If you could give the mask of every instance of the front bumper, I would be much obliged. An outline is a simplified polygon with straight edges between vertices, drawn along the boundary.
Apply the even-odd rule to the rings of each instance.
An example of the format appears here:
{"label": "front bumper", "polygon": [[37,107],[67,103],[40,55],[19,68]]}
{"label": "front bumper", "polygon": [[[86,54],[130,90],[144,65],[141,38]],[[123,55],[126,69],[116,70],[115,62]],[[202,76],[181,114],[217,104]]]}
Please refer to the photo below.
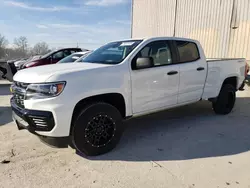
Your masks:
{"label": "front bumper", "polygon": [[55,124],[53,115],[51,112],[45,111],[32,110],[24,109],[21,108],[16,105],[13,99],[11,99],[11,105],[13,113],[12,115],[13,119],[17,125],[18,129],[20,130],[25,129],[29,131],[29,132],[38,136],[42,142],[43,142],[51,146],[58,147],[67,147],[68,145],[68,137],[50,137],[41,135],[37,132],[41,131],[44,132],[48,132],[52,130],[54,128]]}
{"label": "front bumper", "polygon": [[32,132],[39,131],[51,131],[54,127],[55,126],[53,114],[51,112],[45,111],[30,110],[21,108],[16,105],[13,99],[11,99],[11,105],[13,113],[13,117],[21,123],[23,122],[24,124],[25,122],[29,125],[25,125],[24,127]]}

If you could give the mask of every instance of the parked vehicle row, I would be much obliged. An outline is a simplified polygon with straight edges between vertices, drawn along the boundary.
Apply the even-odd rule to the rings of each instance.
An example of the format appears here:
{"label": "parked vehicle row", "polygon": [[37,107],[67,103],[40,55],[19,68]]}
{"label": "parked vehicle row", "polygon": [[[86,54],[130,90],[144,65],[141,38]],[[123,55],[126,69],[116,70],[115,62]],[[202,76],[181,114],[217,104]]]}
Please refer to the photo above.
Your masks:
{"label": "parked vehicle row", "polygon": [[27,62],[36,60],[40,58],[42,56],[38,55],[35,55],[37,56],[33,56],[29,58],[18,60],[20,61],[15,61],[14,64],[18,71],[19,70],[20,70],[23,64],[25,64]]}
{"label": "parked vehicle row", "polygon": [[38,66],[45,65],[54,64],[56,63],[62,59],[76,52],[79,52],[83,50],[80,48],[64,48],[66,49],[62,49],[50,52],[49,53],[42,56],[38,59],[30,61],[24,64],[23,63],[22,69],[27,68]]}
{"label": "parked vehicle row", "polygon": [[[77,48],[65,48],[57,50],[56,50],[44,55],[38,55],[28,58],[19,59],[17,60],[7,61],[4,66],[1,66],[0,72],[1,77],[10,81],[12,81],[13,75],[19,70],[37,66],[53,64],[57,63],[62,60],[65,61],[72,61],[72,62],[77,60],[76,57],[81,56],[87,55],[90,51],[85,49]],[[63,59],[69,56],[72,56],[64,60]],[[70,55],[77,53],[73,56]]]}
{"label": "parked vehicle row", "polygon": [[13,95],[11,102],[13,117],[19,129],[26,129],[49,144],[60,147],[71,145],[79,152],[89,155],[97,155],[105,153],[115,148],[121,137],[124,129],[123,120],[167,109],[197,102],[201,100],[209,100],[215,113],[225,115],[231,112],[234,106],[236,98],[235,93],[240,87],[245,78],[247,69],[245,59],[220,59],[206,60],[204,52],[199,42],[191,39],[168,37],[158,37],[138,40],[128,40],[111,42],[99,48],[88,55],[79,62],[71,64],[61,63],[28,69],[18,72],[14,77],[14,82],[11,88]]}

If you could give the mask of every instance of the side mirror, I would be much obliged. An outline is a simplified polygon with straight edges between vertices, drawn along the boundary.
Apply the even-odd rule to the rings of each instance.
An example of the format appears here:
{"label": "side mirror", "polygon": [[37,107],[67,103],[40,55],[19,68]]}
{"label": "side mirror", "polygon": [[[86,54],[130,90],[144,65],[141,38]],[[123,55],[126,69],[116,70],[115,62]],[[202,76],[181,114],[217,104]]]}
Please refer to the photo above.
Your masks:
{"label": "side mirror", "polygon": [[149,68],[154,66],[153,59],[152,57],[140,57],[136,59],[136,69],[140,69]]}

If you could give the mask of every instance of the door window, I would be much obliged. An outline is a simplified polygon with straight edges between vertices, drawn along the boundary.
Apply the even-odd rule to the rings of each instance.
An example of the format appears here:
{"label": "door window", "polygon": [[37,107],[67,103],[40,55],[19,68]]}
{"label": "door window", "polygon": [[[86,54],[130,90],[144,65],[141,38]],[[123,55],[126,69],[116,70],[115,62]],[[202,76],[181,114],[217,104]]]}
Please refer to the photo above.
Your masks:
{"label": "door window", "polygon": [[64,57],[66,57],[72,54],[70,50],[64,50],[63,53]]}
{"label": "door window", "polygon": [[198,48],[196,44],[192,42],[184,41],[176,41],[177,48],[179,55],[179,63],[190,62],[198,60],[200,58]]}
{"label": "door window", "polygon": [[78,52],[79,52],[79,50],[75,50],[74,49],[70,50],[71,55],[72,54]]}
{"label": "door window", "polygon": [[53,59],[56,59],[54,60],[59,59],[60,59],[64,58],[64,54],[63,51],[58,51],[60,52],[55,52],[57,53],[53,54]]}
{"label": "door window", "polygon": [[169,44],[168,45],[168,41],[155,41],[146,45],[137,55],[135,59],[136,59],[139,57],[152,57],[153,59],[154,66],[159,66],[172,64],[172,56]]}

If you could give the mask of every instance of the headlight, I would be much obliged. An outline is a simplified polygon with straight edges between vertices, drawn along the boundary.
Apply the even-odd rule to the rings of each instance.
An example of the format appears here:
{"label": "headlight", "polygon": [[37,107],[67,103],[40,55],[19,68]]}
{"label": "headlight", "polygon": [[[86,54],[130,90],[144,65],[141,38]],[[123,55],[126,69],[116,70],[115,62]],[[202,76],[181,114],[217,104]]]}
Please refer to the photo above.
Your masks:
{"label": "headlight", "polygon": [[56,83],[38,84],[31,84],[27,87],[26,94],[26,100],[31,99],[40,99],[54,97],[60,95],[63,90],[66,84],[66,82],[58,82]]}

